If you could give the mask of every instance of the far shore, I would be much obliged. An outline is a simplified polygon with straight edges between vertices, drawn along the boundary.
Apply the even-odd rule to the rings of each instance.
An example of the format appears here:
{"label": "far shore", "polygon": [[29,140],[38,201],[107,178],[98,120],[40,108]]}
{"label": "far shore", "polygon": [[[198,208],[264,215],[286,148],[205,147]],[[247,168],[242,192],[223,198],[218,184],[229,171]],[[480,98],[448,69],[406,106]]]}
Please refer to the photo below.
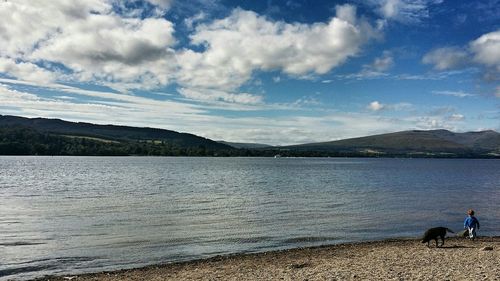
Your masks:
{"label": "far shore", "polygon": [[463,238],[447,238],[444,247],[436,248],[434,244],[430,247],[416,239],[401,239],[370,242],[352,243],[250,254],[222,256],[192,261],[149,266],[141,268],[77,275],[49,276],[37,279],[57,281],[72,280],[104,280],[108,281],[121,280],[279,280],[500,280],[500,236],[495,237],[481,237],[474,242]]}

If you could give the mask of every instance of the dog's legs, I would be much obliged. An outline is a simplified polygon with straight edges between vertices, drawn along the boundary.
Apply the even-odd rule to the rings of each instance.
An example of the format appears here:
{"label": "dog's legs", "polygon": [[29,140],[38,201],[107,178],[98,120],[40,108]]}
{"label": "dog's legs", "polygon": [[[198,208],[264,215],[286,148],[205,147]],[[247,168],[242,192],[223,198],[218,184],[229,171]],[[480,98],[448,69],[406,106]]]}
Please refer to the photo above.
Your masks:
{"label": "dog's legs", "polygon": [[436,244],[436,248],[438,248],[439,247],[438,242],[438,237],[436,237],[435,240]]}
{"label": "dog's legs", "polygon": [[444,246],[445,242],[445,236],[443,235],[441,236],[440,236],[442,241],[442,245],[440,246]]}

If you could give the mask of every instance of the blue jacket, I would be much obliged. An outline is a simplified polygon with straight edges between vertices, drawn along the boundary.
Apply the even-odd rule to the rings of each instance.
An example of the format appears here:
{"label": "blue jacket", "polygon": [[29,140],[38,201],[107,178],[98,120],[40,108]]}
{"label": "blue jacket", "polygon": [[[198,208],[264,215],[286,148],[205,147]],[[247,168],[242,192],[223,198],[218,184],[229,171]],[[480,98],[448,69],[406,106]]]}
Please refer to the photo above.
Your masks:
{"label": "blue jacket", "polygon": [[469,216],[465,219],[464,224],[464,228],[474,228],[478,229],[480,228],[479,221],[473,216]]}

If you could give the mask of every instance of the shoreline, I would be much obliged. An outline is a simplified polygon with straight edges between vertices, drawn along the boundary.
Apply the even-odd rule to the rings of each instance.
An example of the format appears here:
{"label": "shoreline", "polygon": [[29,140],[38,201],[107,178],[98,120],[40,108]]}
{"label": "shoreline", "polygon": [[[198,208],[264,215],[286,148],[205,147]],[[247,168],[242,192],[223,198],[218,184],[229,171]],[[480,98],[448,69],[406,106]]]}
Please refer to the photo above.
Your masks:
{"label": "shoreline", "polygon": [[[500,280],[500,236],[480,237],[473,242],[463,238],[448,237],[443,248],[428,247],[419,239],[403,238],[361,242],[355,242],[254,253],[232,254],[201,259],[152,265],[137,268],[73,275],[69,274],[53,276],[46,276],[34,279],[38,281],[45,280],[57,281],[72,280],[215,280],[372,280]],[[490,246],[493,250],[483,250]]]}

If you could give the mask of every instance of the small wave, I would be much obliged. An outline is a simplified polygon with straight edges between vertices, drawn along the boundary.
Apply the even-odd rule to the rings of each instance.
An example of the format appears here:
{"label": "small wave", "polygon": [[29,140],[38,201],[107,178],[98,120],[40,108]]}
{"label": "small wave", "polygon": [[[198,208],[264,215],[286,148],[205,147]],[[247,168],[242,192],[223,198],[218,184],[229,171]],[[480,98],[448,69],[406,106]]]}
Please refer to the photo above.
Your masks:
{"label": "small wave", "polygon": [[140,245],[149,244],[152,242],[149,240],[132,240],[128,241],[122,241],[112,242],[107,246],[115,248],[120,248],[130,246],[135,246]]}
{"label": "small wave", "polygon": [[26,266],[16,267],[4,269],[0,269],[0,276],[6,276],[30,272],[35,272],[43,270],[53,269],[57,267],[56,265],[38,265],[36,266]]}
{"label": "small wave", "polygon": [[346,205],[346,203],[333,203],[335,204],[331,204],[324,206],[329,209],[333,209],[341,207]]}
{"label": "small wave", "polygon": [[248,244],[259,243],[265,241],[267,241],[273,239],[273,237],[267,236],[259,236],[257,237],[244,237],[224,238],[211,241],[209,242],[216,242],[231,243]]}
{"label": "small wave", "polygon": [[312,237],[306,236],[308,237],[297,237],[286,239],[281,242],[284,244],[294,244],[308,242],[310,243],[315,242],[322,242],[338,240],[340,238],[334,237],[324,237],[320,236],[316,237]]}
{"label": "small wave", "polygon": [[40,242],[22,241],[16,241],[14,242],[6,242],[0,243],[0,246],[6,246],[4,247],[13,246],[23,246],[38,245],[45,244],[47,243]]}
{"label": "small wave", "polygon": [[74,264],[79,262],[83,262],[92,261],[96,259],[95,257],[58,257],[60,258],[48,259],[42,259],[32,260],[32,261],[13,264],[8,264],[13,266],[9,268],[0,269],[0,276],[10,276],[24,273],[44,271],[45,270],[52,270],[63,267],[62,265],[70,264]]}
{"label": "small wave", "polygon": [[23,222],[19,221],[12,221],[6,220],[4,221],[0,220],[0,223],[3,224],[20,224]]}
{"label": "small wave", "polygon": [[39,197],[43,196],[40,194],[14,194],[16,195],[12,195],[12,197],[21,198]]}

